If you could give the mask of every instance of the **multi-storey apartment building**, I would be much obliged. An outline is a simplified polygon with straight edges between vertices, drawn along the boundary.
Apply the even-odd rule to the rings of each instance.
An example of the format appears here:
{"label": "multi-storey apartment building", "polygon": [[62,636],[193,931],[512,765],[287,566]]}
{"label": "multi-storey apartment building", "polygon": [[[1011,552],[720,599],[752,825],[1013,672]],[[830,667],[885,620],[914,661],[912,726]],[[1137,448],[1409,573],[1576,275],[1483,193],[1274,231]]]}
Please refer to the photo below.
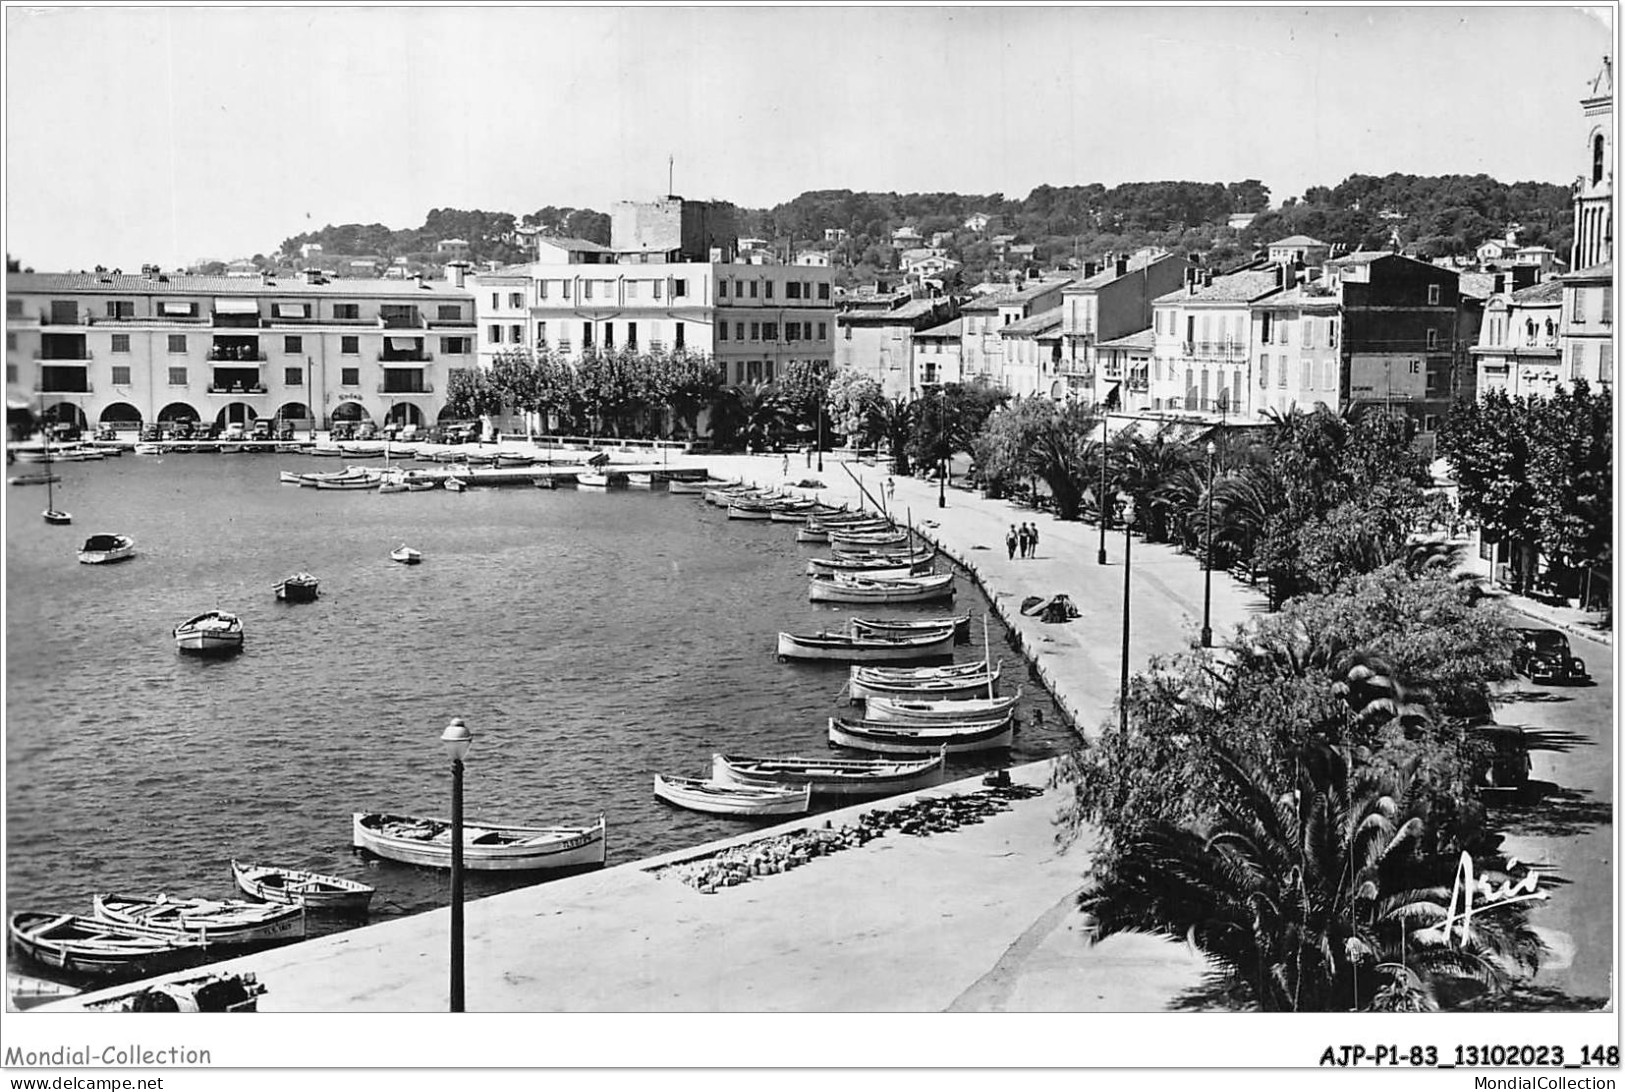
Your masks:
{"label": "multi-storey apartment building", "polygon": [[1065,399],[1067,382],[1060,377],[1062,308],[1057,306],[1028,317],[1010,322],[1000,328],[1000,336],[1003,341],[1004,386],[1012,394],[1019,397],[1037,395],[1056,400]]}
{"label": "multi-storey apartment building", "polygon": [[1613,311],[1612,264],[1610,260],[1557,278],[1563,290],[1559,335],[1563,366],[1561,376],[1566,381],[1583,378],[1593,387],[1613,384]]}
{"label": "multi-storey apartment building", "polygon": [[1007,388],[1005,371],[1004,340],[999,333],[1004,326],[1060,306],[1063,288],[1072,283],[1071,277],[1048,280],[1030,281],[1021,286],[987,294],[965,305],[961,313],[964,320],[961,349],[961,371],[966,380],[982,377]]}
{"label": "multi-storey apartment building", "polygon": [[60,421],[133,427],[146,423],[186,419],[225,424],[272,417],[322,428],[339,419],[428,424],[439,418],[448,370],[474,364],[475,298],[461,285],[462,268],[452,267],[448,281],[336,279],[312,271],[301,276],[242,278],[174,274],[66,273],[11,274],[7,282],[7,399],[29,403],[36,411]]}
{"label": "multi-storey apartment building", "polygon": [[1469,350],[1477,371],[1477,391],[1499,390],[1515,397],[1531,394],[1550,395],[1561,378],[1559,336],[1562,320],[1563,284],[1553,280],[1508,291],[1505,274],[1497,274],[1498,288],[1485,305],[1485,315],[1477,343]]}
{"label": "multi-storey apartment building", "polygon": [[915,369],[919,384],[923,388],[945,383],[962,383],[961,354],[964,319],[956,318],[949,322],[920,331],[913,335]]}
{"label": "multi-storey apartment building", "polygon": [[1288,266],[1255,266],[1218,276],[1205,272],[1182,288],[1157,298],[1152,304],[1154,347],[1147,393],[1151,410],[1195,411],[1250,416],[1256,412],[1254,393],[1256,380],[1252,373],[1253,303],[1285,288]]}
{"label": "multi-storey apartment building", "polygon": [[837,334],[834,346],[834,362],[838,370],[854,370],[877,380],[885,397],[911,400],[919,395],[922,380],[914,356],[914,335],[919,331],[939,325],[957,311],[952,301],[945,299],[896,297],[891,307],[859,307],[842,311],[835,316]]}
{"label": "multi-storey apartment building", "polygon": [[1340,299],[1321,281],[1296,283],[1294,268],[1283,276],[1283,289],[1253,303],[1252,350],[1256,383],[1249,400],[1251,409],[1260,414],[1270,411],[1285,414],[1297,409],[1310,410],[1321,404],[1334,411],[1341,409],[1340,378]]}
{"label": "multi-storey apartment building", "polygon": [[1060,370],[1066,381],[1066,395],[1090,402],[1104,402],[1111,387],[1124,381],[1120,371],[1111,370],[1118,360],[1104,361],[1097,346],[1150,328],[1152,301],[1178,288],[1187,279],[1188,262],[1166,253],[1148,251],[1133,255],[1109,255],[1104,263],[1085,262],[1082,279],[1063,289],[1061,336],[1062,354]]}

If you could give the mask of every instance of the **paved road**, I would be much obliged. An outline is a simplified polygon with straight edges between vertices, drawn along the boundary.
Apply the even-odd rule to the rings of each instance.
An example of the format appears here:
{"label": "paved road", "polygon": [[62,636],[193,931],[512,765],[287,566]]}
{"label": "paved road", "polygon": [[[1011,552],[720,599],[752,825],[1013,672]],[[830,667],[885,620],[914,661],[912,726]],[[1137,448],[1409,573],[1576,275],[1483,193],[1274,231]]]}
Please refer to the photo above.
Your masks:
{"label": "paved road", "polygon": [[1612,995],[1611,969],[1614,961],[1615,831],[1613,818],[1615,726],[1613,704],[1614,667],[1609,646],[1579,637],[1571,637],[1573,652],[1585,660],[1595,685],[1581,687],[1536,685],[1520,677],[1496,712],[1500,722],[1521,725],[1534,736],[1531,776],[1537,800],[1492,806],[1492,816],[1508,833],[1506,852],[1551,874],[1551,897],[1535,909],[1531,920],[1552,950],[1552,958],[1533,983],[1537,990],[1557,994],[1549,999],[1562,1007],[1608,1002]]}

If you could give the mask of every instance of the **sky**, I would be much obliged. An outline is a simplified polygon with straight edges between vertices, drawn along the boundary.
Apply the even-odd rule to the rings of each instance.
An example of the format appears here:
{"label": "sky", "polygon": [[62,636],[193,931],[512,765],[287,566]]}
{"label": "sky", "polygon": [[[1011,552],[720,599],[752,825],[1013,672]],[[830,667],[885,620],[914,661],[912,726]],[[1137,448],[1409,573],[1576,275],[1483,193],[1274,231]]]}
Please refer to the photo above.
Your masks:
{"label": "sky", "polygon": [[1611,7],[935,6],[821,7],[6,7],[5,243],[8,254],[38,271],[181,264],[274,252],[285,237],[352,221],[412,229],[436,206],[526,214],[547,205],[597,208],[674,193],[761,209],[815,189],[1026,195],[1035,185],[1262,179],[1277,201],[1358,173],[1486,173],[1504,181],[1571,182],[1587,164],[1579,99],[1616,40]]}

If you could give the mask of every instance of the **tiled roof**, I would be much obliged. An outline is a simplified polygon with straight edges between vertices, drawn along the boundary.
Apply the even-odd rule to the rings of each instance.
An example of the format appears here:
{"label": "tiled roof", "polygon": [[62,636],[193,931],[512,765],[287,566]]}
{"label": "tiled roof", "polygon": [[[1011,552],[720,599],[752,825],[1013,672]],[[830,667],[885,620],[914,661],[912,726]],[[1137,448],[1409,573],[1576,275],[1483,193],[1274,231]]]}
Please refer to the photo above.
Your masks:
{"label": "tiled roof", "polygon": [[1020,289],[1009,288],[974,301],[963,309],[968,312],[995,312],[1002,307],[1019,305],[1044,294],[1066,286],[1072,283],[1072,278],[1060,278],[1034,282],[1029,282]]}
{"label": "tiled roof", "polygon": [[412,279],[356,278],[329,278],[325,284],[309,284],[300,274],[274,275],[268,285],[259,277],[236,277],[166,274],[167,282],[140,275],[80,273],[20,273],[7,276],[7,293],[87,293],[125,295],[299,296],[407,296],[429,291],[446,295],[471,296],[470,290],[454,288],[449,281],[427,281],[420,285]]}
{"label": "tiled roof", "polygon": [[956,318],[948,323],[916,332],[913,337],[931,337],[959,339],[963,333],[963,319]]}
{"label": "tiled roof", "polygon": [[1272,248],[1279,247],[1316,247],[1327,246],[1326,242],[1304,235],[1300,234],[1291,236],[1269,243],[1268,246]]}
{"label": "tiled roof", "polygon": [[999,331],[1001,336],[1028,336],[1040,334],[1061,323],[1062,307],[1055,307],[1023,319],[1006,324]]}
{"label": "tiled roof", "polygon": [[1511,300],[1516,303],[1525,305],[1538,304],[1560,304],[1562,298],[1563,286],[1561,282],[1556,280],[1548,280],[1524,288],[1511,293]]}
{"label": "tiled roof", "polygon": [[1565,274],[1562,279],[1567,281],[1612,279],[1612,264],[1611,260]]}
{"label": "tiled roof", "polygon": [[1270,295],[1256,302],[1262,308],[1273,309],[1277,308],[1307,310],[1336,310],[1340,305],[1340,299],[1335,293],[1324,290],[1318,281],[1310,284],[1297,285],[1280,293]]}
{"label": "tiled roof", "polygon": [[1144,350],[1148,351],[1154,348],[1155,335],[1152,328],[1148,327],[1142,330],[1108,341],[1098,343],[1096,349],[1115,349]]}
{"label": "tiled roof", "polygon": [[1394,255],[1394,251],[1384,250],[1375,251],[1357,251],[1328,261],[1327,265],[1345,265],[1368,264],[1376,260]]}
{"label": "tiled roof", "polygon": [[1249,303],[1278,290],[1277,272],[1271,270],[1251,270],[1215,277],[1210,285],[1199,285],[1192,291],[1182,288],[1158,298],[1155,303],[1192,302],[1225,303]]}
{"label": "tiled roof", "polygon": [[[1070,295],[1081,291],[1103,287],[1118,279],[1114,263],[1107,263],[1106,268],[1089,277],[1075,281],[1064,290],[1065,294]],[[1154,254],[1137,254],[1129,259],[1124,275],[1138,271],[1163,258],[1168,256],[1165,252]]]}
{"label": "tiled roof", "polygon": [[1493,293],[1495,275],[1490,273],[1464,272],[1459,274],[1459,292],[1464,297],[1483,300],[1488,299]]}
{"label": "tiled roof", "polygon": [[592,253],[614,253],[611,248],[595,242],[573,237],[541,236],[536,239],[538,245],[547,244],[559,249]]}
{"label": "tiled roof", "polygon": [[840,312],[837,316],[838,324],[851,325],[857,323],[873,325],[907,324],[929,315],[940,305],[942,301],[931,299],[914,299],[888,309],[871,309]]}

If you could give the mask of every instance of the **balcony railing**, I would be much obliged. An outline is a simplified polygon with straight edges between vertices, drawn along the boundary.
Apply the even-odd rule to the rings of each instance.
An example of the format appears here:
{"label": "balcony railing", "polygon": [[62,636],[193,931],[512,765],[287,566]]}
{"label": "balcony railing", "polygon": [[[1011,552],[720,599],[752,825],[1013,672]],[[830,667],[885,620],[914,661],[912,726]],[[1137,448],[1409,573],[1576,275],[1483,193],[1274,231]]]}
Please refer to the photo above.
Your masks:
{"label": "balcony railing", "polygon": [[474,328],[477,324],[473,317],[468,318],[448,319],[441,319],[429,320],[426,325],[430,328]]}
{"label": "balcony railing", "polygon": [[40,393],[93,393],[94,385],[88,379],[73,383],[61,380],[42,380],[35,381],[33,391]]}
{"label": "balcony railing", "polygon": [[256,351],[237,351],[228,347],[213,347],[206,358],[211,362],[230,363],[248,363],[265,362],[268,358],[265,353]]}
{"label": "balcony railing", "polygon": [[213,395],[251,395],[268,393],[268,387],[261,383],[250,386],[239,384],[210,384],[206,389],[207,393]]}
{"label": "balcony railing", "polygon": [[378,322],[381,327],[387,329],[400,329],[425,328],[426,324],[421,314],[415,311],[407,315],[390,315],[380,314]]}
{"label": "balcony railing", "polygon": [[434,390],[433,385],[427,382],[415,387],[405,387],[380,382],[377,387],[377,393],[382,394],[416,395],[421,394],[432,394]]}
{"label": "balcony railing", "polygon": [[377,359],[381,362],[388,364],[400,364],[404,365],[433,363],[434,357],[433,352],[424,351],[416,354],[390,354],[384,351],[378,354]]}
{"label": "balcony railing", "polygon": [[46,356],[37,351],[31,355],[35,362],[47,365],[53,364],[74,365],[82,365],[94,359],[93,351],[86,348],[81,355],[57,356]]}

